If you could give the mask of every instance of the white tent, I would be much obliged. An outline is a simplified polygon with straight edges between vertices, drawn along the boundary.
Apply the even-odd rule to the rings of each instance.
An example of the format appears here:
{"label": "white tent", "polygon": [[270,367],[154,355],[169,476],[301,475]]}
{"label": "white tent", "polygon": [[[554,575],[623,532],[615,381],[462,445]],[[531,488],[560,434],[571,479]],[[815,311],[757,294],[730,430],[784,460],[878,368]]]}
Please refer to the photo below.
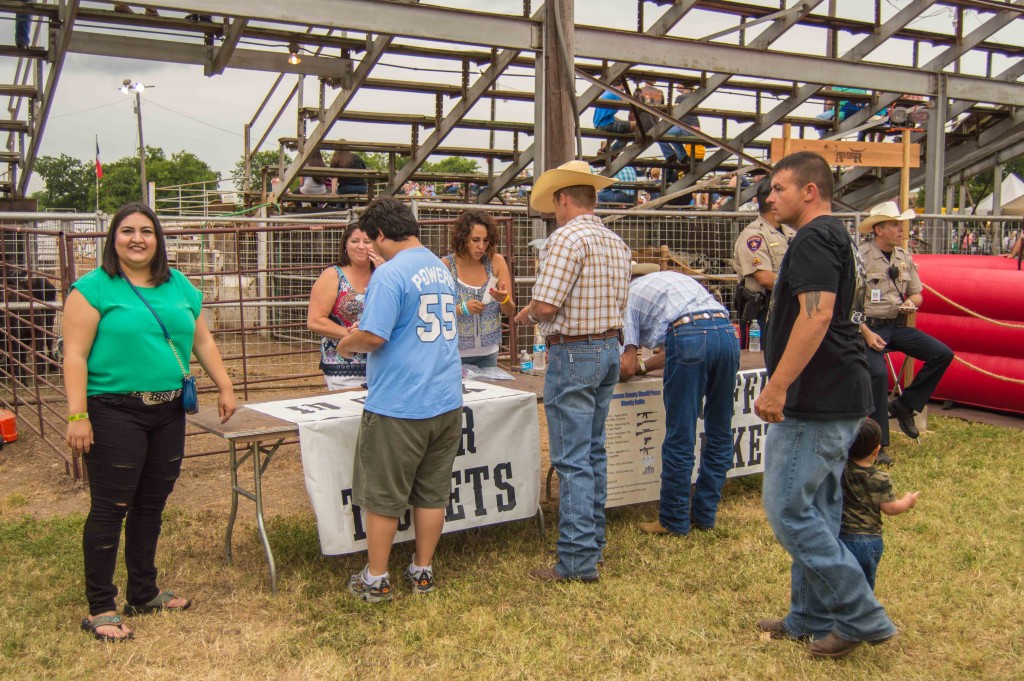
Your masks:
{"label": "white tent", "polygon": [[[1024,215],[1024,182],[1017,175],[1010,173],[1003,180],[1001,187],[1001,214],[1008,215]],[[988,215],[992,213],[993,203],[993,195],[989,194],[978,203],[975,213],[977,215]]]}

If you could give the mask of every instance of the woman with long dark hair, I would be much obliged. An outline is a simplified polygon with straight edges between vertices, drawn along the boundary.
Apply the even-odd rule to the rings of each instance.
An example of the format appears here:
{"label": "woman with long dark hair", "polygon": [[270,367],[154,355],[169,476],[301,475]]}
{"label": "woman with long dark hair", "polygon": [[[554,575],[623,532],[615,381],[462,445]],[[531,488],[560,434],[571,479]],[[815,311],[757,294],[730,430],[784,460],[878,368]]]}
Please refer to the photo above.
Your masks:
{"label": "woman with long dark hair", "polygon": [[[330,168],[354,169],[365,170],[367,165],[360,156],[346,149],[339,149],[332,154]],[[366,194],[368,189],[367,181],[361,178],[353,177],[334,177],[335,194],[343,195],[348,194]]]}
{"label": "woman with long dark hair", "polygon": [[359,226],[357,222],[352,222],[343,232],[341,250],[338,261],[322,273],[312,287],[308,309],[307,328],[322,336],[320,369],[324,374],[328,389],[333,390],[359,386],[366,382],[366,355],[357,354],[352,360],[339,356],[336,343],[356,329],[363,310],[364,298],[373,269],[385,261],[374,251],[373,242]]}
{"label": "woman with long dark hair", "polygon": [[191,602],[157,586],[156,552],[164,507],[181,469],[185,442],[185,414],[182,398],[183,376],[189,374],[188,361],[193,352],[218,389],[218,409],[222,424],[237,410],[232,384],[201,311],[202,295],[183,274],[169,267],[166,244],[158,218],[148,206],[134,202],[121,207],[111,219],[100,267],[73,283],[64,306],[64,377],[69,412],[66,441],[74,453],[82,456],[88,472],[91,503],[83,534],[85,584],[90,613],[80,626],[102,641],[124,641],[134,636],[116,612],[114,574],[123,521],[127,578],[125,615],[188,609]]}
{"label": "woman with long dark hair", "polygon": [[452,252],[443,259],[455,279],[457,292],[456,307],[460,355],[462,363],[482,368],[496,367],[501,337],[501,315],[513,316],[516,309],[511,293],[511,278],[507,264],[495,247],[498,240],[498,229],[489,213],[479,210],[469,210],[460,215],[451,229],[450,240]]}

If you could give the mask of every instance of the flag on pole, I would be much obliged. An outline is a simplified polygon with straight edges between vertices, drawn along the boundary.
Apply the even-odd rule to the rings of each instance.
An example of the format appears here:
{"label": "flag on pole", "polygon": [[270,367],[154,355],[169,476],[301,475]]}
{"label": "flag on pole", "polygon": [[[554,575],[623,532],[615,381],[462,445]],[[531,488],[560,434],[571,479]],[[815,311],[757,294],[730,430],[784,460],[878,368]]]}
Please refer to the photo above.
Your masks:
{"label": "flag on pole", "polygon": [[96,137],[96,147],[95,168],[96,178],[101,179],[103,175],[103,170],[101,161],[100,156],[100,149],[98,143],[98,134]]}

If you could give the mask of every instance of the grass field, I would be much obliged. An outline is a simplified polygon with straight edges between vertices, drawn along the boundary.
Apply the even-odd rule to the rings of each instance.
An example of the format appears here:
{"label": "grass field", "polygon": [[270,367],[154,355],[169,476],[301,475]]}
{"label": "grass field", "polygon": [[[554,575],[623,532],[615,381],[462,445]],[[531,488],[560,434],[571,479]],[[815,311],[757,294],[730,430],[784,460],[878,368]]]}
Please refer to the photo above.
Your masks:
{"label": "grass field", "polygon": [[[261,548],[252,529],[236,535],[235,565],[225,566],[222,555],[223,515],[170,505],[159,555],[163,585],[196,600],[191,611],[133,619],[137,640],[119,645],[100,644],[78,629],[85,612],[80,547],[83,516],[76,514],[37,519],[24,513],[25,499],[14,493],[0,500],[0,678],[390,679],[1000,679],[1024,678],[1024,588],[1024,481],[1022,432],[934,417],[920,446],[896,435],[892,476],[897,492],[921,490],[918,508],[886,522],[886,552],[879,570],[878,595],[901,631],[894,643],[860,648],[842,662],[812,660],[802,644],[763,640],[753,625],[757,619],[786,612],[790,563],[770,532],[761,507],[760,476],[729,481],[716,530],[683,538],[641,536],[635,524],[655,517],[653,504],[609,513],[609,544],[600,584],[542,585],[525,578],[527,571],[553,561],[554,528],[541,541],[534,523],[525,522],[446,536],[435,561],[439,590],[429,597],[412,597],[403,584],[394,603],[375,607],[355,601],[346,591],[346,578],[363,565],[363,555],[337,559],[320,556],[313,517],[305,513],[270,519],[269,529],[278,564],[281,594],[269,595]],[[412,549],[403,544],[394,551],[391,570],[398,575]]]}

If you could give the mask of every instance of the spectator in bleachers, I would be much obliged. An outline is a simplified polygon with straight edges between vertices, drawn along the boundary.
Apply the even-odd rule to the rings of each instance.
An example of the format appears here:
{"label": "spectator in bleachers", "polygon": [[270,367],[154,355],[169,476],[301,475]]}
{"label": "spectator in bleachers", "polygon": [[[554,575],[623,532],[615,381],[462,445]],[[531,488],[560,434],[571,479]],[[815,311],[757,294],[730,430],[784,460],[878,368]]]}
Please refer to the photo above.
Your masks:
{"label": "spectator in bleachers", "polygon": [[[616,118],[616,109],[596,106],[593,113],[593,125],[596,130],[605,132],[618,133],[631,133],[632,127],[629,121]],[[611,92],[606,92],[600,96],[598,100],[622,101],[619,96]],[[611,150],[614,151],[625,146],[626,142],[617,138],[611,145]],[[622,91],[622,86],[616,85],[616,89]]]}
{"label": "spectator in bleachers", "polygon": [[[666,159],[671,165],[666,171],[666,179],[669,184],[674,183],[678,177],[677,168],[687,168],[691,164],[691,160],[700,161],[704,159],[706,150],[703,144],[684,144],[677,142],[659,142]],[[678,105],[684,101],[691,90],[683,84],[676,84],[677,95],[673,104]],[[700,131],[700,121],[697,115],[688,114],[682,117],[682,122]],[[666,133],[666,137],[679,136],[692,136],[692,132],[684,130],[677,126],[672,126]],[[667,145],[670,150],[665,150]]]}
{"label": "spectator in bleachers", "polygon": [[637,181],[637,175],[635,169],[631,166],[625,166],[615,174],[616,184],[601,190],[598,194],[598,203],[635,203],[636,189],[622,187],[617,183],[624,183],[634,185]]}
{"label": "spectator in bleachers", "polygon": [[[303,195],[316,196],[328,194],[327,179],[324,175],[302,175],[299,189],[299,193]],[[326,167],[320,150],[316,148],[310,156],[307,161],[304,169],[322,168]]]}
{"label": "spectator in bleachers", "polygon": [[356,329],[363,312],[365,295],[373,270],[385,261],[375,252],[372,242],[356,221],[347,226],[342,235],[341,250],[338,261],[322,273],[312,287],[308,306],[307,329],[321,335],[321,356],[320,367],[329,390],[357,387],[366,382],[366,355],[358,354],[348,360],[337,353],[337,343]]}
{"label": "spectator in bleachers", "polygon": [[496,250],[499,233],[491,215],[484,211],[468,210],[461,214],[452,227],[450,234],[451,253],[443,258],[451,273],[456,285],[456,314],[458,326],[459,355],[463,364],[481,368],[496,367],[501,337],[501,316],[513,316],[517,308],[511,294],[511,276],[505,260]]}
{"label": "spectator in bleachers", "polygon": [[[367,166],[360,156],[346,149],[338,149],[332,155],[330,167],[337,169],[351,169],[366,170]],[[338,177],[333,179],[334,193],[339,195],[356,194],[366,194],[368,185],[366,179],[353,177]]]}

